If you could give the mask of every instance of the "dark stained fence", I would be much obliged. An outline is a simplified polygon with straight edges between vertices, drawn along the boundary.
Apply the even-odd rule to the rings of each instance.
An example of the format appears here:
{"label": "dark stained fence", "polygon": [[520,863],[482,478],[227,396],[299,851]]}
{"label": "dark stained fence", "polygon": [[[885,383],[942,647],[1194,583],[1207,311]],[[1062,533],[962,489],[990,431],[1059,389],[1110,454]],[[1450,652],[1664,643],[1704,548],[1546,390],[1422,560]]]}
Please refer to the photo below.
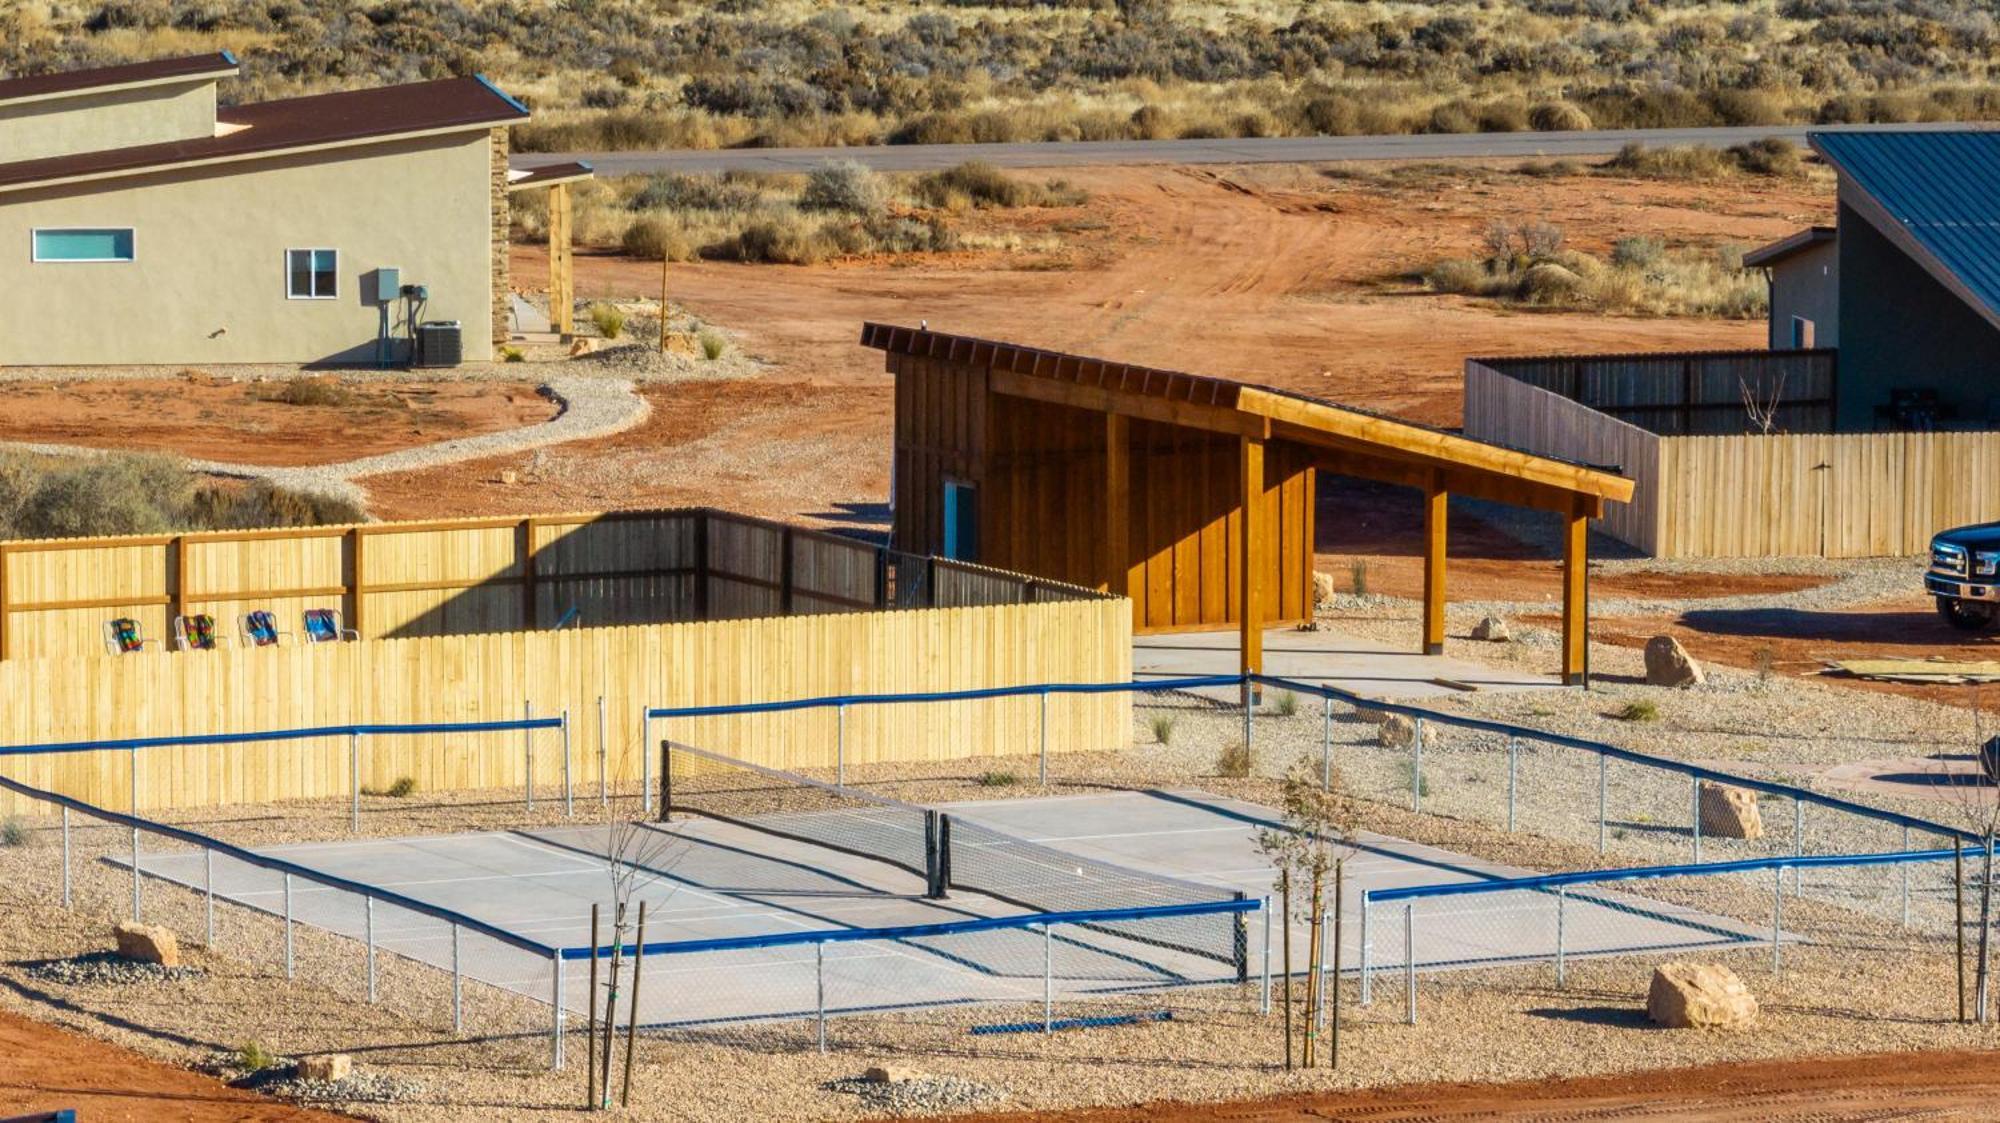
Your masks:
{"label": "dark stained fence", "polygon": [[1606,355],[1573,355],[1473,360],[1519,381],[1556,394],[1658,435],[1731,435],[1763,431],[1754,413],[1776,404],[1770,431],[1793,433],[1831,432],[1837,403],[1836,351],[1829,349],[1777,351],[1762,350]]}

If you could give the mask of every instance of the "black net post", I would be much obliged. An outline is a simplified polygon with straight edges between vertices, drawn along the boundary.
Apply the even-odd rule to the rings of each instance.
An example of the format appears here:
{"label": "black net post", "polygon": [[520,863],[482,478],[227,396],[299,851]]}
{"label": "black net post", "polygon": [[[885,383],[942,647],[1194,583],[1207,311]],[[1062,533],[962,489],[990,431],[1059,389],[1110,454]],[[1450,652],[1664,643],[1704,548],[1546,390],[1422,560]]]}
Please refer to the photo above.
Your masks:
{"label": "black net post", "polygon": [[[1228,914],[1232,929],[1232,954],[1238,983],[1248,982],[1249,976],[1247,914],[1241,910]],[[1233,894],[1233,899],[1239,902],[1246,900],[1244,892],[1238,891]]]}
{"label": "black net post", "polygon": [[672,781],[672,762],[671,741],[663,739],[660,744],[659,791],[659,822],[669,823],[673,804]]}
{"label": "black net post", "polygon": [[926,897],[933,900],[943,899],[945,894],[940,881],[940,813],[934,810],[926,810],[924,814],[924,830]]}
{"label": "black net post", "polygon": [[941,812],[933,812],[936,823],[936,845],[933,899],[946,899],[953,884],[952,868],[951,816]]}

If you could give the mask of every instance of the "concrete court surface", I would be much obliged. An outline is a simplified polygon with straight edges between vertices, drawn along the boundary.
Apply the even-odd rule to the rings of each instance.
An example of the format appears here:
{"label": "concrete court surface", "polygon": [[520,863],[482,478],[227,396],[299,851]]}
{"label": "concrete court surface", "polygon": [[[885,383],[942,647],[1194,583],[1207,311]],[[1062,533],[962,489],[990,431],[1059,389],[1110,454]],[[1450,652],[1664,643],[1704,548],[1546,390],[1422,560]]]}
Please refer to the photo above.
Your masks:
{"label": "concrete court surface", "polygon": [[[651,869],[634,898],[648,903],[648,942],[936,923],[1025,912],[1024,908],[960,889],[943,902],[923,899],[921,878],[883,863],[710,820],[690,819],[617,842],[603,824],[424,838],[356,840],[272,847],[266,852],[342,878],[380,886],[550,945],[588,946],[589,906],[612,900],[608,853]],[[1233,947],[1233,919],[1211,916],[1041,933],[1021,929],[899,941],[854,941],[648,956],[641,1015],[646,1024],[695,1025],[808,1016],[817,1008],[822,967],[829,1014],[1000,1001],[1040,1004],[1046,954],[1055,998],[1234,978],[1233,965],[1201,952]],[[953,815],[1081,856],[1263,896],[1273,873],[1255,847],[1256,832],[1276,816],[1269,808],[1192,791],[1114,793],[948,805]],[[1553,952],[1554,898],[1523,893],[1420,902],[1416,916],[1417,964],[1429,968],[1544,958]],[[1691,948],[1769,939],[1751,927],[1664,906],[1631,894],[1575,891],[1566,902],[1566,948],[1574,956]],[[1368,836],[1352,862],[1344,963],[1360,965],[1359,889],[1518,875],[1523,872],[1391,838]],[[549,1002],[555,989],[548,959],[480,937],[465,936],[460,967],[471,978]],[[380,950],[450,969],[450,928],[433,919],[378,904],[373,929]],[[368,921],[358,898],[294,879],[292,909],[298,922],[361,940]],[[284,907],[281,875],[235,862],[215,863],[216,894],[274,915]],[[142,854],[145,873],[187,886],[201,884],[201,854]],[[1394,918],[1376,916],[1371,964],[1389,970],[1404,961],[1399,905]],[[562,989],[565,1008],[581,1012],[589,964],[568,962]],[[1263,923],[1253,914],[1244,928],[1251,977],[1262,971]],[[1071,870],[1044,865],[1022,875],[1068,883]],[[1293,933],[1297,963],[1305,963],[1303,927]],[[979,869],[979,859],[960,849],[954,864]]]}
{"label": "concrete court surface", "polygon": [[[1488,690],[1561,688],[1555,676],[1530,674],[1497,668],[1467,659],[1424,655],[1335,631],[1307,632],[1288,628],[1267,630],[1264,639],[1264,673],[1306,683],[1331,686],[1367,696],[1408,700],[1459,694],[1467,687]],[[1238,636],[1232,630],[1137,636],[1134,640],[1133,669],[1134,679],[1237,674],[1240,668]]]}

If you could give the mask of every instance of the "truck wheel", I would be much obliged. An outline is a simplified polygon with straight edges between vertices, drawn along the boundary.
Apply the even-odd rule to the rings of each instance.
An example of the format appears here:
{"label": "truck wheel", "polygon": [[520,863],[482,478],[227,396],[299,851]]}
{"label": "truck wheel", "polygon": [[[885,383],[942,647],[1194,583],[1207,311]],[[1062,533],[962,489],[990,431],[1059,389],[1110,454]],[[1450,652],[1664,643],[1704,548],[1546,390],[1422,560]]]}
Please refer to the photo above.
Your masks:
{"label": "truck wheel", "polygon": [[1992,627],[1996,617],[1996,606],[1979,602],[1969,602],[1946,597],[1937,597],[1936,602],[1937,612],[1944,621],[1955,629],[1962,631],[1983,631]]}

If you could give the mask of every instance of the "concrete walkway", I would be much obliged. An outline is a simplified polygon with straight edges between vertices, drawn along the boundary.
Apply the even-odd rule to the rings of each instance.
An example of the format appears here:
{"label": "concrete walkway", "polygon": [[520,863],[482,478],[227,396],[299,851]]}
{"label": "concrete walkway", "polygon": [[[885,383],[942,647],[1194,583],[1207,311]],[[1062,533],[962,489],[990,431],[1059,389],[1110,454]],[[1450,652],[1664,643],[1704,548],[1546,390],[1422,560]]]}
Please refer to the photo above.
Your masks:
{"label": "concrete walkway", "polygon": [[[1462,658],[1427,656],[1339,632],[1272,629],[1264,634],[1265,673],[1309,683],[1322,684],[1373,697],[1404,699],[1450,696],[1474,689],[1482,691],[1561,688],[1557,678],[1497,668]],[[1139,636],[1134,641],[1133,672],[1138,679],[1238,673],[1239,643],[1233,630]]]}

